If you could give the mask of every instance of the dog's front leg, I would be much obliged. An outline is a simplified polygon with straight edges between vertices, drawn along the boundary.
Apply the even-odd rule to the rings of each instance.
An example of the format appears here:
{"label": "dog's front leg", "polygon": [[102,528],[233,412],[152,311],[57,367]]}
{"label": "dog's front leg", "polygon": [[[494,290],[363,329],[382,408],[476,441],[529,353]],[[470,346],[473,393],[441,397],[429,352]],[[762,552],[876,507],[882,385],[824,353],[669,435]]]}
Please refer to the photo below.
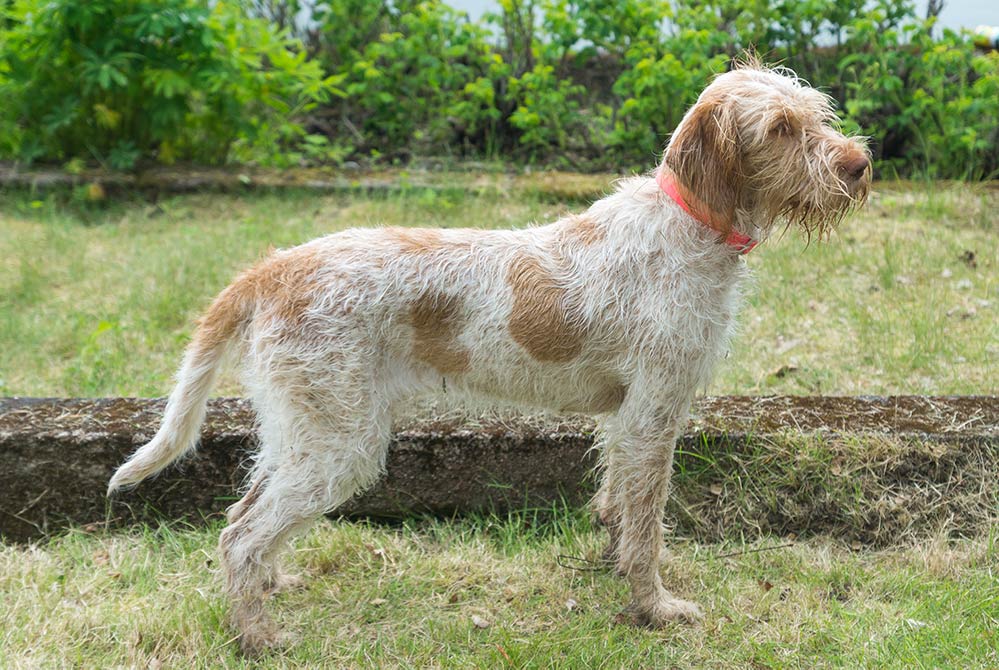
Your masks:
{"label": "dog's front leg", "polygon": [[602,560],[609,565],[617,565],[620,531],[621,513],[618,507],[619,497],[619,485],[614,478],[620,469],[616,461],[621,457],[618,447],[610,439],[611,435],[602,426],[598,439],[598,449],[600,457],[601,481],[599,489],[591,502],[595,521],[605,528],[608,534],[608,543],[602,553]]}
{"label": "dog's front leg", "polygon": [[637,624],[657,627],[671,621],[696,621],[704,615],[696,604],[676,598],[665,589],[659,572],[660,560],[663,549],[663,515],[669,489],[675,441],[687,417],[689,400],[678,403],[666,403],[654,408],[640,408],[628,401],[614,419],[606,424],[605,429],[618,450],[608,464],[614,471],[607,473],[607,480],[614,488],[606,493],[614,498],[613,508],[620,514],[616,557],[618,572],[629,579],[632,589],[632,602],[629,608]]}

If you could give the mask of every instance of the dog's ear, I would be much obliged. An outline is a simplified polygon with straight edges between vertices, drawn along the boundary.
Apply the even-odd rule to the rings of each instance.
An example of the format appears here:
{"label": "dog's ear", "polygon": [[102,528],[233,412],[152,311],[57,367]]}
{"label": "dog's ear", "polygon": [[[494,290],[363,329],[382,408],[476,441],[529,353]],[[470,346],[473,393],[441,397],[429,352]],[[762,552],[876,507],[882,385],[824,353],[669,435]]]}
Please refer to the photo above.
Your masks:
{"label": "dog's ear", "polygon": [[697,198],[706,204],[729,225],[734,218],[734,212],[739,199],[742,177],[739,167],[740,157],[736,120],[732,112],[732,105],[726,105],[722,99],[706,100],[701,99],[689,110],[671,138],[664,157],[665,164],[676,176],[677,180]]}

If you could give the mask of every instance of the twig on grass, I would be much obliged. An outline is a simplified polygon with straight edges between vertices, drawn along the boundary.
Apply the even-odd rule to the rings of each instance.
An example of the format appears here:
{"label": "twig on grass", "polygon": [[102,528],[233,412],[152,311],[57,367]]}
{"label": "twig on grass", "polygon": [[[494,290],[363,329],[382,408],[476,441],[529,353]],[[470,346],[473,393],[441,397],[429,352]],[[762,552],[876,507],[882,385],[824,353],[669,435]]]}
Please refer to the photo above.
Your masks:
{"label": "twig on grass", "polygon": [[[605,570],[610,565],[609,561],[602,560],[596,561],[581,557],[565,555],[557,555],[556,559],[557,563],[560,567],[576,571],[591,572],[595,572]],[[581,564],[583,565],[572,565],[572,563]]]}

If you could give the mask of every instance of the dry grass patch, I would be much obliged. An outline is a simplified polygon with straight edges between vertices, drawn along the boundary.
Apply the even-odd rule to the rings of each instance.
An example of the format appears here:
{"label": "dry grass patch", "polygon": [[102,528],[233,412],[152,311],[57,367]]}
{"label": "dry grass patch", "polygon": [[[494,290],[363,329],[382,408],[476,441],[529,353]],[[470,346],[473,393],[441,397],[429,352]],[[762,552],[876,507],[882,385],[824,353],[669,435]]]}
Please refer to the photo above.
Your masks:
{"label": "dry grass patch", "polygon": [[993,215],[999,205],[999,192],[975,185],[879,183],[868,207],[845,223],[827,244],[813,244],[807,250],[794,233],[749,255],[749,264],[757,267],[757,285],[741,318],[742,332],[729,359],[722,364],[720,390],[749,393],[834,394],[949,393],[959,394],[996,393],[996,362],[999,352],[996,308],[999,303],[999,246],[994,243],[999,224]]}

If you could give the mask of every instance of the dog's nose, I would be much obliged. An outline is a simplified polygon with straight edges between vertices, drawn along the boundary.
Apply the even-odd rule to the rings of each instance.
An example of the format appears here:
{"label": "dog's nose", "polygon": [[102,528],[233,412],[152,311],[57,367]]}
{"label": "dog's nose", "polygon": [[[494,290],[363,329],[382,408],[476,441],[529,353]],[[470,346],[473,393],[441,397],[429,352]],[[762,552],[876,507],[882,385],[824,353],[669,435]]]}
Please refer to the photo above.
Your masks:
{"label": "dog's nose", "polygon": [[855,179],[859,179],[867,169],[869,165],[869,159],[864,155],[858,155],[844,163],[843,167],[847,174],[848,174]]}

